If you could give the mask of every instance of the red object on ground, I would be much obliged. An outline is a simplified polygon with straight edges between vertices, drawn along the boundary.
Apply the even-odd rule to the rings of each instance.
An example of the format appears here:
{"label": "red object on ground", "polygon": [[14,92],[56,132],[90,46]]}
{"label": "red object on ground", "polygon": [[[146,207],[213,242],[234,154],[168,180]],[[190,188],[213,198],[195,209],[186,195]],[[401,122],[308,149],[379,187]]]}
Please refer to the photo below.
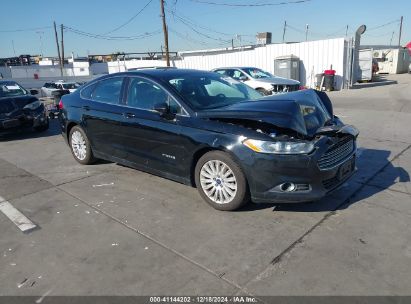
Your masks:
{"label": "red object on ground", "polygon": [[335,75],[336,73],[336,71],[334,70],[325,70],[324,73],[324,75]]}
{"label": "red object on ground", "polygon": [[39,79],[39,77],[37,73],[35,73],[34,75],[33,73],[34,79]]}
{"label": "red object on ground", "polygon": [[406,46],[406,47],[408,50],[409,55],[411,56],[411,42],[409,42]]}

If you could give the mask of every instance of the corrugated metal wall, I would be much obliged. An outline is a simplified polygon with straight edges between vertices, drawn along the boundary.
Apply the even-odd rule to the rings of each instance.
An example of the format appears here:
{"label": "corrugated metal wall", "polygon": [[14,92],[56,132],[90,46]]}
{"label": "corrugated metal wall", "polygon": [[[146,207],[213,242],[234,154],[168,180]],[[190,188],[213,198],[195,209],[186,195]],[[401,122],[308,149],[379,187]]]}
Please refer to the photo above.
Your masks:
{"label": "corrugated metal wall", "polygon": [[344,38],[286,44],[273,44],[256,48],[251,50],[235,51],[206,52],[190,53],[181,53],[183,60],[177,60],[173,62],[174,66],[182,68],[189,68],[209,70],[214,68],[236,66],[249,66],[261,68],[275,74],[274,67],[274,59],[279,56],[294,55],[300,58],[300,79],[303,85],[314,86],[315,79],[315,75],[331,67],[336,71],[336,85],[337,89],[341,89],[345,75],[344,59],[346,55],[346,42]]}
{"label": "corrugated metal wall", "polygon": [[[341,89],[347,76],[347,62],[348,42],[343,38],[285,44],[272,44],[251,49],[237,50],[209,50],[190,52],[180,52],[181,59],[173,60],[171,64],[176,67],[209,70],[220,67],[241,66],[248,66],[261,68],[275,74],[274,65],[274,59],[280,56],[294,55],[300,58],[300,80],[303,84],[314,88],[315,80],[315,75],[331,67],[336,71],[336,89]],[[165,60],[138,60],[109,62],[106,67],[108,73],[112,73],[122,71],[133,68],[152,66],[165,66]],[[91,69],[93,72],[93,64]]]}

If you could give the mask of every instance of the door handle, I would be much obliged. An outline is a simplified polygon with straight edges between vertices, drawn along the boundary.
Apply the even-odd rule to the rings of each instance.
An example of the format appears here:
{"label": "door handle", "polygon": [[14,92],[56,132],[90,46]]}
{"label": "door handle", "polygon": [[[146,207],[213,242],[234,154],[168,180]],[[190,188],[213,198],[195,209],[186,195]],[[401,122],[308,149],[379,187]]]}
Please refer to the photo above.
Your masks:
{"label": "door handle", "polygon": [[83,109],[87,111],[91,110],[90,109],[90,107],[88,106],[82,106]]}
{"label": "door handle", "polygon": [[126,118],[135,118],[136,115],[132,113],[123,113],[123,116]]}

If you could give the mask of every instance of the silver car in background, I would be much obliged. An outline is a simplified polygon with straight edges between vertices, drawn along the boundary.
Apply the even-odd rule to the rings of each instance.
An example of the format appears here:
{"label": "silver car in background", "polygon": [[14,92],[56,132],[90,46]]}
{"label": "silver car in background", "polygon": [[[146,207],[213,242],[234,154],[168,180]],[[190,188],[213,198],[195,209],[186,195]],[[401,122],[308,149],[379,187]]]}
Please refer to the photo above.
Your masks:
{"label": "silver car in background", "polygon": [[288,92],[297,91],[300,89],[301,83],[295,80],[275,76],[265,71],[258,68],[252,67],[228,67],[224,68],[217,68],[212,71],[225,75],[242,82],[246,84],[259,92],[264,95],[271,95],[279,93],[284,93]]}

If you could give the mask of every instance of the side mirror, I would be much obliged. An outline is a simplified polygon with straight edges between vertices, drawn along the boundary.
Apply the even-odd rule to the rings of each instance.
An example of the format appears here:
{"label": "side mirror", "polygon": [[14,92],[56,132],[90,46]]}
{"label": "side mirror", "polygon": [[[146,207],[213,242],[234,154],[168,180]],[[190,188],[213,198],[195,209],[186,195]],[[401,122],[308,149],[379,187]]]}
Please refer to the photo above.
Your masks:
{"label": "side mirror", "polygon": [[159,116],[161,116],[168,120],[171,120],[175,118],[175,115],[171,113],[170,112],[169,105],[166,103],[159,103],[155,105],[153,109],[161,115]]}
{"label": "side mirror", "polygon": [[155,104],[153,109],[158,112],[161,114],[159,115],[164,115],[168,113],[169,111],[167,103],[157,103],[159,104]]}
{"label": "side mirror", "polygon": [[248,77],[246,76],[241,76],[237,79],[240,81],[244,81],[248,80]]}
{"label": "side mirror", "polygon": [[30,93],[31,95],[35,95],[39,94],[39,91],[35,89],[30,89]]}

